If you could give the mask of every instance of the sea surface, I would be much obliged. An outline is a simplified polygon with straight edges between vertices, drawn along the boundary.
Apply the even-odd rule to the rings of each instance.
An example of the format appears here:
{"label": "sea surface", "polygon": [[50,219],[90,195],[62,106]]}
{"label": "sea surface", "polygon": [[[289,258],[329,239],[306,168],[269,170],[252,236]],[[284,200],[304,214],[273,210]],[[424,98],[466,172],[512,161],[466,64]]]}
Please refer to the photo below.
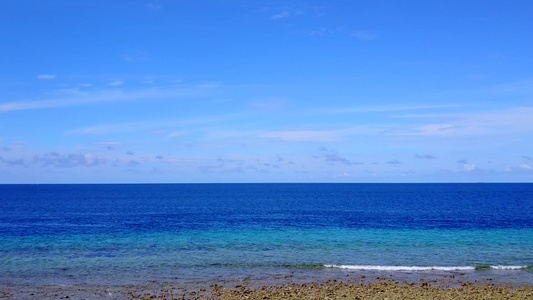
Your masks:
{"label": "sea surface", "polygon": [[435,274],[466,274],[471,279],[490,277],[509,284],[533,284],[533,183],[513,184],[144,184],[72,185],[0,185],[0,284],[70,285],[71,284],[142,284],[148,282],[185,282],[296,276],[312,278],[340,278],[345,276],[384,275],[390,274],[407,278],[426,277]]}

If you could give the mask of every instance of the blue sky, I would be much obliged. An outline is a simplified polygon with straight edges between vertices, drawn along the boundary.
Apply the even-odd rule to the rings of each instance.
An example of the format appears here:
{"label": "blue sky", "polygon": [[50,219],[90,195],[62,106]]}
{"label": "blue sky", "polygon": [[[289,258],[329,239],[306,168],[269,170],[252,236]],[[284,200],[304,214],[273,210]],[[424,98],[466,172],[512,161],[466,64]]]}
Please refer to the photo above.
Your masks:
{"label": "blue sky", "polygon": [[533,2],[529,1],[103,1],[8,1],[1,2],[0,16],[0,183],[237,182],[533,182],[533,19]]}

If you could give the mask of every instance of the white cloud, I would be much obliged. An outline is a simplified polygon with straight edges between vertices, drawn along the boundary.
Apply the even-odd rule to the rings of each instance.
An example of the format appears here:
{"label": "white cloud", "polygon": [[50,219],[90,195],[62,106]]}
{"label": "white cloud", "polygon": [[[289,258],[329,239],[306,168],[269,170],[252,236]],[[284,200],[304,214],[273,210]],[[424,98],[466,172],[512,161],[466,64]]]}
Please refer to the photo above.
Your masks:
{"label": "white cloud", "polygon": [[361,41],[368,41],[376,39],[377,37],[376,35],[370,32],[362,30],[358,30],[353,33],[352,36]]}
{"label": "white cloud", "polygon": [[533,170],[533,167],[528,164],[521,164],[519,167],[522,169],[529,170]]}
{"label": "white cloud", "polygon": [[318,29],[306,32],[307,35],[314,36],[322,36],[326,34],[330,33],[330,31],[323,27]]}
{"label": "white cloud", "polygon": [[45,80],[55,79],[56,77],[56,75],[48,74],[39,74],[37,77],[38,79]]}
{"label": "white cloud", "polygon": [[460,126],[452,124],[448,124],[444,123],[446,124],[430,124],[415,128],[417,133],[423,135],[450,135],[455,134],[460,130],[464,128],[464,126]]}
{"label": "white cloud", "polygon": [[185,131],[175,131],[171,132],[168,136],[169,137],[177,137],[182,136],[188,133]]}
{"label": "white cloud", "polygon": [[71,130],[66,133],[73,134],[83,134],[81,135],[90,134],[97,134],[95,135],[104,134],[119,133],[136,131],[141,129],[145,129],[148,127],[154,127],[144,122],[131,122],[133,123],[115,124],[109,124],[92,126]]}
{"label": "white cloud", "polygon": [[1,155],[0,157],[0,162],[10,166],[25,166],[26,164],[26,162],[22,159],[14,159],[12,160],[8,159],[4,159]]}
{"label": "white cloud", "polygon": [[[431,123],[413,127],[411,131],[407,131],[400,134],[407,135],[446,136],[492,135],[497,134],[504,134],[526,132],[533,132],[533,107],[516,107],[503,110],[490,112],[466,113],[460,113],[453,116],[454,120],[444,123]],[[446,114],[441,117],[452,118],[451,114]],[[432,119],[439,118],[439,115],[433,115]]]}
{"label": "white cloud", "polygon": [[281,19],[286,18],[290,16],[290,12],[286,11],[282,11],[282,12],[276,14],[272,16],[271,15],[271,19],[277,20],[275,19]]}
{"label": "white cloud", "polygon": [[268,98],[266,99],[259,100],[257,101],[253,101],[250,105],[251,107],[256,109],[265,111],[276,110],[284,106],[286,102],[286,101],[280,98]]}
{"label": "white cloud", "polygon": [[258,136],[261,138],[267,138],[280,139],[285,141],[298,142],[323,142],[335,140],[338,136],[338,132],[334,131],[324,131],[316,130],[318,131],[304,130],[298,130],[294,131],[276,131],[263,133]]}
{"label": "white cloud", "polygon": [[130,62],[146,61],[150,60],[150,56],[145,52],[140,50],[134,50],[129,52],[123,56],[124,60]]}
{"label": "white cloud", "polygon": [[122,143],[117,141],[109,140],[108,141],[104,141],[98,142],[99,145],[110,146],[114,146],[121,145]]}
{"label": "white cloud", "polygon": [[196,88],[203,89],[213,89],[218,87],[221,85],[217,82],[204,82],[206,83],[199,84],[195,86]]}
{"label": "white cloud", "polygon": [[325,153],[324,156],[325,162],[330,163],[339,163],[344,164],[349,166],[356,165],[360,165],[363,163],[358,162],[354,162],[349,160],[346,158],[339,155],[335,153]]}
{"label": "white cloud", "polygon": [[149,2],[151,3],[148,3],[147,7],[152,10],[159,10],[163,7],[159,4],[155,4],[157,3]]}
{"label": "white cloud", "polygon": [[324,115],[335,114],[347,114],[358,113],[387,112],[404,111],[427,110],[437,109],[454,108],[462,107],[464,105],[447,104],[445,105],[395,105],[373,106],[364,106],[352,107],[336,108],[330,109],[324,108],[316,110],[311,111],[311,113],[316,114]]}
{"label": "white cloud", "polygon": [[119,86],[125,83],[123,82],[125,81],[120,80],[117,80],[113,81],[107,84],[110,86]]}
{"label": "white cloud", "polygon": [[33,163],[41,164],[45,166],[50,166],[62,168],[67,168],[81,166],[89,167],[104,164],[106,160],[95,155],[91,153],[79,154],[63,154],[55,152],[51,152],[43,155],[38,155],[33,158]]}
{"label": "white cloud", "polygon": [[342,174],[338,174],[333,176],[335,178],[345,178],[352,177],[352,174],[349,172],[343,172]]}
{"label": "white cloud", "polygon": [[[160,129],[166,127],[172,127],[172,128],[196,125],[201,124],[215,123],[233,118],[234,115],[220,115],[222,116],[208,117],[209,116],[192,119],[181,120],[171,119],[162,120],[160,119],[125,123],[109,124],[98,125],[74,129],[67,132],[67,134],[77,134],[86,135],[84,134],[93,135],[122,133]],[[177,137],[181,132],[176,131],[170,134]]]}
{"label": "white cloud", "polygon": [[116,91],[104,91],[90,94],[84,93],[79,93],[74,97],[70,97],[37,101],[24,101],[0,103],[0,112],[37,109],[52,108],[75,106],[99,102],[134,99],[139,95],[129,94],[131,95]]}
{"label": "white cloud", "polygon": [[415,158],[420,159],[436,159],[436,157],[432,155],[427,154],[419,155],[421,154],[417,154],[416,153]]}
{"label": "white cloud", "polygon": [[114,150],[115,148],[116,147],[121,145],[122,143],[117,141],[113,141],[109,140],[110,141],[101,141],[96,144],[104,147],[109,150]]}
{"label": "white cloud", "polygon": [[303,11],[298,9],[292,10],[287,9],[285,10],[284,10],[271,16],[271,19],[276,20],[303,15],[304,13]]}
{"label": "white cloud", "polygon": [[464,164],[463,167],[464,170],[468,172],[475,170],[476,168],[475,164]]}
{"label": "white cloud", "polygon": [[164,89],[151,88],[149,89],[136,90],[128,92],[112,89],[87,92],[76,92],[75,95],[68,95],[68,97],[34,101],[17,101],[0,103],[0,112],[37,109],[54,108],[77,106],[103,102],[122,101],[127,101],[143,99],[154,99],[186,97],[192,97],[202,93],[202,87],[180,87],[182,88]]}
{"label": "white cloud", "polygon": [[533,78],[527,78],[520,81],[502,84],[493,87],[486,90],[485,92],[492,94],[494,93],[508,95],[513,95],[522,94],[531,95],[533,92]]}

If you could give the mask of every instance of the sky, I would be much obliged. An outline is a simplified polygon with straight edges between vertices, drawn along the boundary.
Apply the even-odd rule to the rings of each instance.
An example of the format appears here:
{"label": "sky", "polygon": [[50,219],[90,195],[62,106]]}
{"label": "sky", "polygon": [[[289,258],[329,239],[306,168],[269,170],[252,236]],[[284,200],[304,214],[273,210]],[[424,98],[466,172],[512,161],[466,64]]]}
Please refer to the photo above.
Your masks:
{"label": "sky", "polygon": [[0,183],[190,183],[213,182],[533,182],[533,1],[454,0],[438,1],[283,1],[213,0],[137,1],[5,0],[0,5]]}

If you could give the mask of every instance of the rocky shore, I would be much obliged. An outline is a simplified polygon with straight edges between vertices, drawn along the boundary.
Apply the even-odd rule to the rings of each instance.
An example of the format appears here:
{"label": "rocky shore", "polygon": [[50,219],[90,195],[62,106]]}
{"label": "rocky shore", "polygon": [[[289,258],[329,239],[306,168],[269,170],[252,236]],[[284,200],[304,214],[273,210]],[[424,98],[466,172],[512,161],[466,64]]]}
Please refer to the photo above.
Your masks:
{"label": "rocky shore", "polygon": [[128,294],[133,299],[241,299],[351,299],[533,299],[533,286],[515,288],[508,286],[496,286],[467,283],[459,283],[460,287],[445,287],[424,281],[416,284],[409,284],[388,280],[366,284],[358,282],[337,282],[336,280],[323,283],[295,284],[288,284],[280,286],[263,286],[259,289],[246,287],[242,285],[226,288],[216,285],[198,290],[180,294],[175,294],[172,290],[162,293]]}
{"label": "rocky shore", "polygon": [[287,282],[282,284],[264,285],[260,282],[242,280],[200,284],[155,283],[144,285],[116,286],[43,286],[38,287],[30,286],[0,286],[0,299],[159,299],[292,299],[533,299],[533,286],[529,285],[523,286],[497,285],[485,282],[465,282],[451,278],[444,280],[420,280],[416,282],[400,282],[390,278],[379,278],[367,279],[363,277],[343,281],[335,279],[319,283],[314,282],[300,283]]}

